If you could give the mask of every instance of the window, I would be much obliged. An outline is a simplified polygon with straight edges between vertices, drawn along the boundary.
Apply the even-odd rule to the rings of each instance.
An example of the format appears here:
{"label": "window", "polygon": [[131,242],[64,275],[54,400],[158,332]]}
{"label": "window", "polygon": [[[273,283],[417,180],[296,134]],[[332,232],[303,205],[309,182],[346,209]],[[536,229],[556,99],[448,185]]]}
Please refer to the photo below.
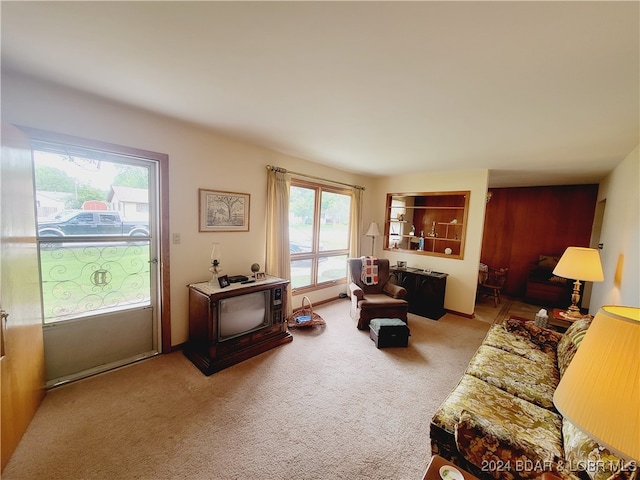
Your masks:
{"label": "window", "polygon": [[350,216],[352,195],[350,190],[327,186],[293,179],[290,191],[289,229],[291,262],[291,284],[293,290],[311,288],[346,281],[346,261],[349,255],[350,239]]}

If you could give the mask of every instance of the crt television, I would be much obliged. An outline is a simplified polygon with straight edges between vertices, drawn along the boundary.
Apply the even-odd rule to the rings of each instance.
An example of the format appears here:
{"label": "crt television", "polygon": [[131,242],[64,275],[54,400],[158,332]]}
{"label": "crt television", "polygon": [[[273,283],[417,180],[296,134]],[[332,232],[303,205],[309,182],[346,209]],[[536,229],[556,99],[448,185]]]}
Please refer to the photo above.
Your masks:
{"label": "crt television", "polygon": [[279,320],[275,316],[282,315],[281,309],[282,301],[282,287],[274,288],[230,297],[219,300],[217,316],[218,322],[218,341],[222,342],[272,325]]}

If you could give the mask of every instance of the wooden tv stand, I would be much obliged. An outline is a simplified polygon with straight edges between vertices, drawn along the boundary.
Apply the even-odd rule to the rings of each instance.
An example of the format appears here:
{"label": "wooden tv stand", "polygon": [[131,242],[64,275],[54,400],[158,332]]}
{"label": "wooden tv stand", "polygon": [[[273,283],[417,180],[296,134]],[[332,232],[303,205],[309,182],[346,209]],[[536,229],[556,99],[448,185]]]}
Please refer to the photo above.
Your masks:
{"label": "wooden tv stand", "polygon": [[[210,285],[206,282],[188,285],[189,291],[189,340],[184,349],[184,353],[205,375],[209,375],[276,347],[292,341],[293,337],[288,333],[286,314],[288,280],[267,276],[265,280],[259,280],[254,283],[246,284],[235,283],[225,288]],[[269,308],[271,321],[267,325],[232,338],[220,340],[218,332],[218,304],[222,299],[269,290],[270,303]]]}

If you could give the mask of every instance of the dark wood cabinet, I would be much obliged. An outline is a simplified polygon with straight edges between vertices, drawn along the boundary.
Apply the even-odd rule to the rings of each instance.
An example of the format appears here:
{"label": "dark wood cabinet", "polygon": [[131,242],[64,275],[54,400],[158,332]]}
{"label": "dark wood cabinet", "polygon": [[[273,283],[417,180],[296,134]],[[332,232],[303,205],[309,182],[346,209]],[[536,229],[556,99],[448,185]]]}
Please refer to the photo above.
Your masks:
{"label": "dark wood cabinet", "polygon": [[276,347],[292,341],[292,335],[288,332],[286,314],[287,290],[289,281],[272,276],[251,284],[233,284],[224,288],[210,285],[206,282],[188,285],[189,291],[189,340],[184,349],[185,354],[206,376]]}
{"label": "dark wood cabinet", "polygon": [[440,272],[427,272],[423,270],[409,267],[405,268],[391,267],[390,272],[392,282],[403,287],[407,290],[408,312],[438,321],[446,312],[444,305],[446,286],[446,281],[448,274]]}
{"label": "dark wood cabinet", "polygon": [[567,279],[555,276],[551,268],[542,268],[536,265],[529,266],[529,272],[526,285],[525,297],[525,301],[532,304],[539,304],[544,307],[548,308],[553,307],[568,307],[571,303],[571,298],[573,287],[573,282]]}

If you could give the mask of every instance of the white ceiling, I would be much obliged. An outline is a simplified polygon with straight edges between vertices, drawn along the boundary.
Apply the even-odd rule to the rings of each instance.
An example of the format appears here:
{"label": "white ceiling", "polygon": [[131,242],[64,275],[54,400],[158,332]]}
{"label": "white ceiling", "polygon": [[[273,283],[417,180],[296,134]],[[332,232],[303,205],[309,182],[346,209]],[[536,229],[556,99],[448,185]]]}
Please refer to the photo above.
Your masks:
{"label": "white ceiling", "polygon": [[291,155],[369,175],[489,168],[492,187],[590,183],[599,181],[639,144],[640,82],[640,2],[72,2],[2,2],[2,68],[29,74],[204,126]]}

